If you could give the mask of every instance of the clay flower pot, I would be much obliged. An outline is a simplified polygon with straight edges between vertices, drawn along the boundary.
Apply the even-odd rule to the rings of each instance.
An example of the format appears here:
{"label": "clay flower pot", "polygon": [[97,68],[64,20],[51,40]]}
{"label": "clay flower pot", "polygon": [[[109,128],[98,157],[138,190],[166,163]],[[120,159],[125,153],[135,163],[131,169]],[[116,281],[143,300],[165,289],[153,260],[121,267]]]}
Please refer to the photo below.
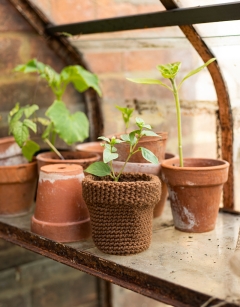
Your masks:
{"label": "clay flower pot", "polygon": [[159,200],[160,181],[157,176],[137,173],[123,173],[119,182],[113,182],[109,176],[103,177],[98,177],[90,175],[86,176],[83,181],[83,196],[90,213],[93,240],[95,244],[102,252],[117,255],[128,255],[138,253],[147,249],[151,243],[152,229],[153,208]]}
{"label": "clay flower pot", "polygon": [[38,166],[38,171],[43,166],[51,164],[77,164],[83,167],[84,170],[86,168],[92,163],[100,160],[100,156],[96,153],[83,151],[63,151],[61,153],[64,158],[64,160],[62,160],[58,157],[56,153],[52,152],[45,152],[37,155],[36,160],[37,158]]}
{"label": "clay flower pot", "polygon": [[31,230],[38,234],[59,242],[74,242],[89,237],[91,233],[90,224],[89,213],[82,196],[82,181],[84,177],[83,170],[81,166],[73,164],[53,164],[51,165],[43,166],[40,171],[35,211],[32,220]]}
{"label": "clay flower pot", "polygon": [[[157,165],[150,163],[141,163],[133,162],[135,163],[128,162],[125,167],[124,172],[144,173],[149,174],[155,175],[160,177],[161,163],[157,164]],[[161,189],[159,190],[160,196],[160,200],[156,204],[153,211],[153,217],[156,218],[160,216],[162,214],[167,197],[168,193],[167,190],[167,186],[160,178],[161,184]],[[118,172],[120,171],[124,164],[124,162],[120,161],[115,161],[115,159],[112,163],[115,171]],[[165,159],[175,158],[175,155],[168,153],[165,154]]]}
{"label": "clay flower pot", "polygon": [[28,213],[32,205],[33,205],[37,182],[37,162],[35,161],[30,163],[27,162],[22,164],[14,165],[0,165],[0,215],[20,215]]}
{"label": "clay flower pot", "polygon": [[21,164],[27,162],[22,155],[21,150],[22,149],[18,146],[13,137],[2,137],[4,138],[0,138],[0,165],[14,165]]}
{"label": "clay flower pot", "polygon": [[163,181],[165,181],[168,187],[174,223],[176,229],[187,232],[195,232],[199,233],[214,230],[219,208],[223,184],[228,180],[228,173],[229,163],[223,160],[211,159],[185,158],[184,161],[184,167],[179,167],[179,159],[173,159],[162,161],[162,167],[161,174]]}
{"label": "clay flower pot", "polygon": [[100,145],[103,142],[85,142],[87,143],[83,143],[76,145],[76,150],[81,151],[83,151],[91,153],[97,153],[100,157],[101,162],[103,159],[103,153],[104,147]]}
{"label": "clay flower pot", "polygon": [[[156,133],[161,137],[156,137],[150,136],[152,137],[145,136],[141,138],[136,148],[143,147],[148,149],[153,152],[158,159],[159,163],[160,162],[164,159],[165,155],[167,136],[167,132],[159,132],[161,133]],[[127,158],[129,154],[130,149],[129,144],[124,142],[125,143],[116,144],[115,146],[117,149],[118,155],[119,155],[116,161],[126,161]],[[130,158],[129,162],[148,163],[142,156],[142,153],[139,151]]]}

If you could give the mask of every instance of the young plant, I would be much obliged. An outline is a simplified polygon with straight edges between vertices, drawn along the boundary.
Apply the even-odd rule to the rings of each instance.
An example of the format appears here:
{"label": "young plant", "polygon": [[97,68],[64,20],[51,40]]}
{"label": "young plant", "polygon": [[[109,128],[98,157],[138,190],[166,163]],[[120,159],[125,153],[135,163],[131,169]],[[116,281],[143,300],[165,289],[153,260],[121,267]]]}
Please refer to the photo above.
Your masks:
{"label": "young plant", "polygon": [[40,148],[38,144],[30,139],[30,131],[37,132],[37,124],[40,124],[46,127],[46,128],[42,135],[42,138],[57,155],[62,159],[64,159],[54,145],[56,135],[58,135],[66,144],[71,145],[78,141],[82,142],[88,135],[89,126],[87,116],[82,112],[76,112],[73,114],[70,113],[62,101],[55,100],[53,104],[48,109],[46,112],[47,118],[38,117],[35,112],[40,108],[36,105],[20,107],[18,102],[10,112],[8,117],[9,129],[9,133],[13,135],[17,143],[22,149],[23,154],[30,162],[33,156]]}
{"label": "young plant", "polygon": [[[128,134],[121,135],[120,140],[113,136],[111,139],[104,137],[98,137],[106,143],[100,144],[104,147],[103,156],[103,162],[96,162],[90,165],[85,171],[86,172],[94,175],[100,177],[108,175],[115,181],[118,182],[120,177],[124,170],[127,163],[132,156],[139,151],[141,151],[143,157],[148,161],[154,164],[159,164],[157,157],[149,150],[143,147],[138,147],[136,150],[136,147],[140,139],[144,136],[159,136],[151,130],[151,126],[147,124],[140,118],[136,118],[137,131],[136,129]],[[114,170],[112,161],[118,158],[117,147],[116,149],[115,144],[121,143],[126,141],[130,146],[130,151],[128,156],[121,170],[117,174]]]}
{"label": "young plant", "polygon": [[116,105],[115,107],[121,112],[122,116],[125,126],[125,133],[127,133],[127,129],[129,128],[130,120],[132,116],[132,114],[134,110],[134,108],[121,107]]}
{"label": "young plant", "polygon": [[217,59],[213,58],[212,58],[203,65],[194,70],[193,70],[186,75],[181,81],[178,86],[175,79],[179,70],[181,66],[181,62],[170,63],[165,65],[158,65],[157,68],[160,72],[163,78],[168,79],[170,80],[171,86],[169,86],[159,80],[155,79],[150,79],[136,78],[138,79],[127,78],[128,80],[136,83],[147,84],[157,84],[162,86],[166,88],[172,92],[174,97],[176,108],[177,117],[178,133],[178,148],[179,154],[180,166],[183,167],[182,140],[181,116],[181,115],[179,95],[179,90],[185,80],[201,71],[204,68]]}
{"label": "young plant", "polygon": [[68,84],[72,83],[76,90],[80,92],[84,92],[86,90],[91,87],[101,96],[101,90],[99,86],[99,82],[97,76],[84,69],[82,66],[78,65],[66,66],[59,74],[50,66],[36,60],[37,59],[33,59],[26,63],[22,65],[18,65],[14,70],[18,72],[29,73],[37,73],[41,78],[46,80],[53,93],[54,93],[57,100],[62,100],[62,97],[66,89]]}

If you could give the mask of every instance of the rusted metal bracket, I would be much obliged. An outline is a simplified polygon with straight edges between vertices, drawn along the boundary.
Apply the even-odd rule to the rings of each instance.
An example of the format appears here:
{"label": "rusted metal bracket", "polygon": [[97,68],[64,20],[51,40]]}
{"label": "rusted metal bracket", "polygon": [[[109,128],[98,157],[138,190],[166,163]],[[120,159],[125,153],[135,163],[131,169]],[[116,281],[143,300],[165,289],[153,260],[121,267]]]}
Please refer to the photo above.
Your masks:
{"label": "rusted metal bracket", "polygon": [[[33,28],[44,40],[47,45],[68,65],[72,65],[77,64],[82,66],[89,71],[89,68],[82,55],[76,48],[71,45],[66,37],[47,34],[45,30],[50,23],[46,16],[34,5],[28,0],[8,0],[19,12],[27,21]],[[92,141],[97,140],[98,136],[102,135],[103,129],[103,118],[101,106],[101,100],[98,95],[93,89],[90,89],[83,93],[84,96],[87,113],[90,123],[90,140]]]}
{"label": "rusted metal bracket", "polygon": [[[224,208],[234,209],[234,186],[233,163],[233,123],[231,107],[227,86],[225,82],[219,66],[216,60],[211,65],[207,67],[212,78],[215,88],[217,96],[219,109],[219,120],[221,131],[221,144],[219,145],[221,148],[222,158],[230,163],[228,182],[224,185],[223,200]],[[215,56],[192,25],[182,25],[184,26],[179,26],[182,31],[186,37],[198,53],[204,62],[206,62]],[[178,8],[178,5],[172,0],[160,0],[161,2],[167,10],[170,10]]]}
{"label": "rusted metal bracket", "polygon": [[[0,238],[13,243],[37,253],[43,256],[45,256],[69,266],[105,280],[146,296],[173,306],[182,307],[197,306],[201,306],[211,298],[210,296],[191,289],[186,288],[179,284],[175,284],[157,277],[152,276],[140,271],[135,270],[126,266],[118,264],[100,257],[96,255],[70,246],[65,244],[55,242],[30,232],[3,222],[0,222]],[[236,304],[226,302],[223,306],[230,307],[236,307]],[[215,298],[214,303],[224,302],[223,301]]]}

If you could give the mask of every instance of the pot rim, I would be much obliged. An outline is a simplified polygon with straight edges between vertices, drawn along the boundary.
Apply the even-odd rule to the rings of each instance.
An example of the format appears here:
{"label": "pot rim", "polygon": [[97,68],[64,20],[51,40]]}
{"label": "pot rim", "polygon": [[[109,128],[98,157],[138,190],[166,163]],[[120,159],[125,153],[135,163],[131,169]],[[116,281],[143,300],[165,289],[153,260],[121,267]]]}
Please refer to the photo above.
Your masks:
{"label": "pot rim", "polygon": [[[68,163],[74,161],[83,161],[87,159],[87,160],[95,162],[97,157],[99,161],[100,160],[100,156],[98,153],[81,150],[82,151],[76,150],[78,151],[67,151],[59,152],[64,155],[63,156],[66,154],[71,154],[75,153],[76,154],[80,154],[84,153],[90,156],[89,157],[72,159],[66,159],[62,160],[58,157],[56,153],[50,151],[38,154],[36,157],[37,160],[45,162],[48,161],[54,161],[58,160],[64,163],[64,162]],[[55,155],[57,156],[57,159],[51,158],[53,157],[48,157],[48,155]],[[44,156],[46,156],[47,154],[47,157]]]}
{"label": "pot rim", "polygon": [[29,167],[35,164],[37,164],[37,160],[34,159],[34,161],[24,163],[13,165],[9,165],[3,166],[5,165],[0,165],[0,169],[10,169],[26,167],[26,166]]}
{"label": "pot rim", "polygon": [[184,158],[183,161],[192,161],[196,160],[213,162],[218,162],[220,163],[216,165],[202,166],[194,166],[190,167],[186,166],[182,167],[174,165],[173,166],[174,163],[178,164],[179,162],[179,158],[170,158],[172,159],[167,159],[163,161],[162,162],[162,166],[163,168],[167,168],[172,170],[181,171],[205,171],[214,169],[214,170],[227,168],[230,164],[226,160],[209,158]]}

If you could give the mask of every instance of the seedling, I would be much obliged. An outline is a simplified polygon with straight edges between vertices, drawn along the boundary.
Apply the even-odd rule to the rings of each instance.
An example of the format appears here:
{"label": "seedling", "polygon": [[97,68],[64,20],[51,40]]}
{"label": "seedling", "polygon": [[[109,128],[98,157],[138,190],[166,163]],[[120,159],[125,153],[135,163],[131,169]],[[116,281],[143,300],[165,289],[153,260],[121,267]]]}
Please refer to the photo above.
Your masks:
{"label": "seedling", "polygon": [[122,107],[116,105],[115,107],[121,112],[122,116],[125,126],[125,133],[127,133],[127,129],[129,128],[130,120],[132,116],[132,114],[134,110],[134,108]]}
{"label": "seedling", "polygon": [[181,115],[179,95],[179,90],[185,80],[201,71],[204,68],[217,59],[213,58],[212,58],[203,65],[194,70],[193,70],[186,75],[177,86],[176,81],[175,79],[179,70],[181,66],[181,62],[170,63],[165,65],[158,65],[157,68],[160,72],[162,76],[163,77],[170,80],[171,86],[169,86],[159,80],[155,79],[150,79],[136,78],[138,79],[127,78],[128,80],[136,83],[147,84],[157,84],[162,86],[173,92],[176,108],[177,117],[178,133],[178,148],[179,154],[180,166],[183,167],[182,140],[181,116]]}
{"label": "seedling", "polygon": [[30,130],[32,130],[35,134],[37,130],[37,123],[47,127],[42,135],[43,140],[49,145],[52,150],[56,152],[59,157],[63,159],[62,155],[57,150],[55,146],[55,141],[57,134],[66,144],[71,145],[77,142],[83,142],[89,135],[89,123],[85,114],[79,111],[73,114],[70,113],[62,99],[68,84],[72,83],[76,90],[80,92],[83,92],[92,86],[101,97],[101,91],[98,83],[98,79],[96,75],[89,72],[79,65],[67,66],[59,73],[58,73],[50,66],[34,59],[23,65],[18,65],[15,69],[15,71],[26,73],[37,73],[41,78],[46,80],[56,98],[52,104],[45,113],[48,118],[43,118],[37,117],[34,113],[40,108],[35,104],[31,106],[20,107],[18,103],[9,114],[9,130],[14,136],[18,144],[22,149],[23,155],[29,160],[31,160],[34,153],[39,150],[39,145],[30,140]]}
{"label": "seedling", "polygon": [[62,97],[66,89],[68,84],[72,83],[76,90],[80,92],[84,92],[86,90],[91,87],[101,96],[101,91],[99,85],[98,77],[94,74],[93,74],[86,70],[80,65],[66,66],[59,74],[50,66],[36,60],[37,59],[33,59],[26,63],[22,65],[18,65],[14,70],[18,72],[29,73],[37,73],[41,78],[46,80],[53,93],[54,93],[57,100],[62,100]]}
{"label": "seedling", "polygon": [[[151,130],[151,126],[147,124],[140,118],[136,118],[137,131],[136,129],[128,134],[121,135],[119,140],[114,135],[111,139],[102,136],[98,138],[106,142],[100,145],[104,146],[103,157],[103,162],[96,162],[90,165],[85,171],[86,172],[100,177],[109,175],[114,181],[118,182],[120,177],[124,170],[127,163],[132,156],[139,151],[141,151],[143,157],[148,161],[154,164],[159,164],[157,157],[149,150],[143,147],[136,148],[139,141],[143,136],[159,136]],[[113,145],[125,142],[130,145],[130,151],[128,156],[121,170],[117,174],[114,170],[112,161],[118,158],[117,148]]]}

